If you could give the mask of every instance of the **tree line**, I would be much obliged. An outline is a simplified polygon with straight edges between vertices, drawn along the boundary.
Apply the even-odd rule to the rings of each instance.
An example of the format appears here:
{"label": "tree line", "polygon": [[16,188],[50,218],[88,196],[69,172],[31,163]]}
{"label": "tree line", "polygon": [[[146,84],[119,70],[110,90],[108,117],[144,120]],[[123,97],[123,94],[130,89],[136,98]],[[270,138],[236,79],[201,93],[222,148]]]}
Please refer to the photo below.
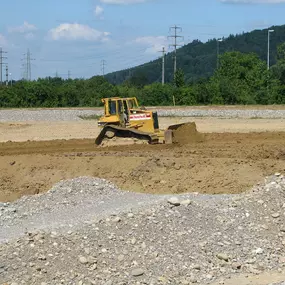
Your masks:
{"label": "tree line", "polygon": [[111,83],[105,78],[101,76],[96,76],[89,79],[71,79],[65,80],[61,78],[40,78],[34,81],[17,81],[11,86],[0,86],[0,107],[4,108],[55,107],[95,107],[102,106],[101,99],[108,97],[137,97],[141,105],[149,106],[170,105],[193,105],[225,104],[229,105],[240,104],[285,104],[285,42],[278,46],[276,63],[268,71],[266,61],[261,59],[254,53],[242,53],[237,51],[227,52],[221,55],[219,59],[219,66],[211,77],[187,82],[183,69],[178,69],[172,81],[163,85],[159,83],[145,84],[146,74],[135,74],[121,84],[117,85]]}
{"label": "tree line", "polygon": [[[194,82],[202,78],[208,78],[213,75],[217,66],[217,59],[218,43],[219,45],[219,53],[223,54],[226,52],[239,51],[243,53],[253,53],[257,54],[259,58],[266,61],[267,57],[268,29],[263,29],[235,35],[232,34],[218,42],[217,39],[210,39],[204,43],[197,39],[183,46],[177,50],[177,67],[182,69],[184,71],[186,83]],[[144,75],[144,84],[150,84],[156,82],[161,82],[162,59],[160,58],[135,67],[110,73],[106,75],[107,80],[116,85],[121,84],[126,80],[135,75]],[[270,37],[270,58],[273,65],[277,62],[277,46],[285,42],[285,25],[275,26],[269,28],[274,30]],[[173,72],[173,53],[171,52],[166,54],[165,59],[165,81],[170,83],[174,77]]]}

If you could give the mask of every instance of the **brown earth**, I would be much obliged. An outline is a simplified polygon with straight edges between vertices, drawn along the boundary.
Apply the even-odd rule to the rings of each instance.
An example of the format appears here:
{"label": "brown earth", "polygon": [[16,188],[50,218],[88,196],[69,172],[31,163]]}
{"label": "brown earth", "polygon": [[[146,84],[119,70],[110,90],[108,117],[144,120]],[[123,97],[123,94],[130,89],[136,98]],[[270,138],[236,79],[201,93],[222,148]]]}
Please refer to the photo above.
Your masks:
{"label": "brown earth", "polygon": [[205,133],[202,141],[195,140],[183,145],[138,145],[102,148],[94,146],[94,139],[59,140],[38,142],[9,142],[0,144],[0,201],[12,201],[24,195],[34,194],[47,191],[53,185],[60,180],[82,176],[94,176],[108,179],[114,182],[123,189],[141,192],[156,193],[171,193],[196,192],[216,194],[221,193],[237,193],[247,190],[267,176],[279,172],[285,172],[285,132],[265,132],[263,133]]}
{"label": "brown earth", "polygon": [[[99,129],[95,120],[86,120],[71,122],[67,121],[59,122],[10,122],[0,123],[0,142],[15,141],[25,141],[29,140],[34,141],[39,141],[65,139],[94,139],[99,133]],[[285,131],[285,119],[259,119],[237,118],[215,118],[167,117],[160,117],[159,121],[161,129],[166,129],[169,125],[193,121],[196,123],[198,131],[203,133],[218,132],[240,132],[244,133],[253,132],[278,131]]]}

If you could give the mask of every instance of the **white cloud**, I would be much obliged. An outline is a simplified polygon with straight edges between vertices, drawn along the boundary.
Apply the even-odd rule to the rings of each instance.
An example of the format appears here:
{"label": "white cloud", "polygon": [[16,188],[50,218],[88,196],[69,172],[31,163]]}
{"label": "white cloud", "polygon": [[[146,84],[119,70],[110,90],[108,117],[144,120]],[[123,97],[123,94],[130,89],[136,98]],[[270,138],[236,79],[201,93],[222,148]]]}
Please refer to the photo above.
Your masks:
{"label": "white cloud", "polygon": [[4,35],[0,34],[0,46],[2,46],[2,47],[7,45],[7,41]]}
{"label": "white cloud", "polygon": [[15,27],[9,27],[8,30],[9,33],[22,33],[22,34],[37,30],[37,27],[31,24],[29,24],[26,20],[23,25]]}
{"label": "white cloud", "polygon": [[224,3],[228,3],[245,4],[276,4],[285,3],[285,0],[219,0]]}
{"label": "white cloud", "polygon": [[156,53],[162,50],[163,47],[165,47],[166,52],[168,46],[167,37],[163,36],[147,36],[145,37],[139,37],[134,40],[134,43],[142,45],[146,47],[145,53],[149,53],[150,54]]}
{"label": "white cloud", "polygon": [[146,2],[148,0],[100,0],[100,2],[108,4],[120,4],[118,5],[127,4],[133,4]]}
{"label": "white cloud", "polygon": [[99,31],[90,27],[90,26],[78,24],[78,23],[64,23],[49,31],[49,37],[53,40],[62,40],[60,39],[69,40],[77,40],[98,41],[103,42],[109,40],[108,35],[109,37],[110,33],[106,32]]}
{"label": "white cloud", "polygon": [[25,39],[30,40],[31,40],[35,37],[33,33],[29,32],[31,33],[26,33],[25,35]]}
{"label": "white cloud", "polygon": [[102,18],[102,13],[103,15],[104,11],[103,7],[102,7],[98,5],[95,7],[94,13],[96,17],[101,18]]}

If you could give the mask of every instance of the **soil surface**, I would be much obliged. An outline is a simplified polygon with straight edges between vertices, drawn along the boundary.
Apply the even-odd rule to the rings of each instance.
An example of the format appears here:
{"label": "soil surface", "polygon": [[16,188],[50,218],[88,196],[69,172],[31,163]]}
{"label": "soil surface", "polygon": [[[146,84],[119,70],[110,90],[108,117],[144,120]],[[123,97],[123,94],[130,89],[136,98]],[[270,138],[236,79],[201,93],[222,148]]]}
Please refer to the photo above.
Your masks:
{"label": "soil surface", "polygon": [[239,193],[249,189],[268,175],[285,171],[285,132],[266,132],[262,133],[203,133],[203,141],[193,141],[185,144],[165,145],[142,145],[120,146],[103,148],[94,146],[94,140],[87,139],[79,140],[59,140],[39,142],[9,142],[0,144],[0,201],[12,201],[24,195],[41,193],[50,189],[53,185],[61,180],[82,176],[90,176],[108,179],[116,184],[124,190],[130,190],[138,192],[164,194],[172,193],[195,192],[214,194],[227,193]]}
{"label": "soil surface", "polygon": [[[86,120],[82,121],[73,121],[51,122],[32,121],[26,122],[0,122],[0,142],[15,141],[21,142],[29,140],[34,141],[39,141],[65,139],[95,139],[100,131],[95,120]],[[204,132],[208,133],[217,132],[240,132],[244,133],[253,132],[278,131],[285,131],[285,119],[266,119],[228,118],[208,118],[174,117],[159,117],[160,129],[166,129],[169,125],[187,122],[195,122],[199,132]]]}

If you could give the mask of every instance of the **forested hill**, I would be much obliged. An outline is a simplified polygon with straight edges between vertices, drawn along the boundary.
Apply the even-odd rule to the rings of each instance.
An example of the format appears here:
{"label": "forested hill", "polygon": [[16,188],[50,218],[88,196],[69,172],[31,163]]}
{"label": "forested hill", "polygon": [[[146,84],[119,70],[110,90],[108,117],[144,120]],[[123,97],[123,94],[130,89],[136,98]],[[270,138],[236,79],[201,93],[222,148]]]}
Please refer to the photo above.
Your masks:
{"label": "forested hill", "polygon": [[[185,74],[186,82],[196,81],[201,78],[207,78],[212,75],[217,65],[217,42],[215,38],[205,43],[196,40],[191,43],[180,48],[177,52],[177,67],[182,68]],[[239,51],[245,53],[255,52],[262,60],[267,60],[268,29],[263,30],[254,30],[254,31],[237,35],[231,35],[219,43],[221,54],[227,51]],[[119,71],[107,74],[106,77],[108,81],[114,84],[120,84],[129,79],[140,85],[150,84],[151,83],[161,81],[161,59],[158,59],[151,62],[129,69]],[[270,47],[271,49],[270,56],[272,65],[276,62],[277,54],[277,46],[283,42],[285,42],[285,25],[280,26],[274,26],[269,29],[274,29],[274,33],[271,33]],[[173,53],[167,53],[165,61],[165,78],[166,82],[171,82],[173,77]]]}

